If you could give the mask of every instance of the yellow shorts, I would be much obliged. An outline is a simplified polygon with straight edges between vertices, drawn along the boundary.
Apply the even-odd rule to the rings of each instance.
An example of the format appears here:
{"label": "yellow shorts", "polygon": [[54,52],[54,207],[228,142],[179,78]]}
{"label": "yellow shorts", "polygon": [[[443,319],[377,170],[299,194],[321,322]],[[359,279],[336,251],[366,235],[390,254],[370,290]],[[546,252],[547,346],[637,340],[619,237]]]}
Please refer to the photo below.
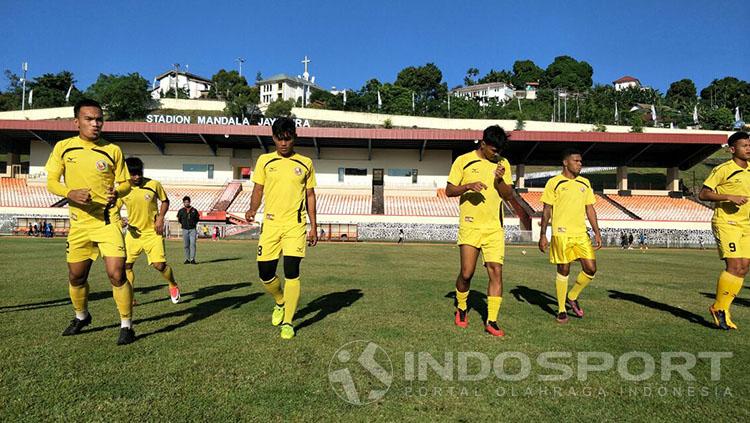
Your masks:
{"label": "yellow shorts", "polygon": [[712,224],[712,230],[715,237],[720,259],[732,258],[750,258],[750,227],[741,226],[726,224]]}
{"label": "yellow shorts", "polygon": [[489,229],[469,228],[459,227],[457,245],[469,245],[481,250],[484,263],[489,262],[504,264],[504,250],[505,246],[503,229]]}
{"label": "yellow shorts", "polygon": [[584,259],[595,260],[595,253],[590,239],[588,234],[571,236],[561,235],[553,235],[550,246],[550,262],[554,264],[567,264],[580,259]]}
{"label": "yellow shorts", "polygon": [[258,246],[257,261],[269,261],[278,259],[282,253],[286,256],[305,257],[305,253],[307,244],[306,233],[306,225],[285,226],[271,226],[263,224],[261,228],[261,232]]}
{"label": "yellow shorts", "polygon": [[71,226],[70,231],[67,238],[66,247],[67,262],[74,263],[90,260],[96,260],[100,252],[103,257],[126,257],[125,246],[122,231],[120,224],[115,222],[98,228],[84,228]]}
{"label": "yellow shorts", "polygon": [[143,232],[137,232],[128,230],[125,236],[125,243],[127,255],[126,263],[134,263],[143,251],[146,253],[149,264],[156,263],[166,263],[164,243],[164,238],[153,231]]}

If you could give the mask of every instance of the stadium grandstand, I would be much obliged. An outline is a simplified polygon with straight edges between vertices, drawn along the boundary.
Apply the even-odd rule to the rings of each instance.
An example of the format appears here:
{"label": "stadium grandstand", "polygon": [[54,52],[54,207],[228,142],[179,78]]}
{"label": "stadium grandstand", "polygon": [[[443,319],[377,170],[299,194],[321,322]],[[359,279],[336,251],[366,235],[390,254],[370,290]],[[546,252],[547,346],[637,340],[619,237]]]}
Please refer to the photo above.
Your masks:
{"label": "stadium grandstand", "polygon": [[[298,128],[297,152],[312,157],[317,175],[317,205],[319,222],[330,224],[356,224],[362,227],[360,233],[378,239],[391,239],[399,229],[404,229],[409,239],[441,239],[445,236],[430,234],[430,228],[439,228],[439,233],[457,224],[458,199],[446,197],[444,189],[452,159],[474,148],[481,135],[480,130],[402,128],[398,129],[318,127]],[[561,151],[572,146],[583,152],[585,166],[609,167],[617,169],[616,188],[598,191],[595,208],[604,231],[657,231],[699,232],[702,238],[709,240],[711,209],[680,190],[679,171],[689,169],[719,150],[726,139],[726,134],[684,131],[634,133],[524,130],[511,132],[511,142],[503,154],[512,164],[517,194],[512,204],[505,204],[505,225],[514,233],[529,233],[521,239],[537,239],[541,209],[541,189],[525,187],[525,166],[558,166]],[[106,122],[104,138],[120,145],[126,156],[138,156],[145,162],[147,176],[162,181],[170,198],[169,220],[173,221],[184,196],[189,196],[204,220],[214,225],[242,225],[250,201],[252,168],[259,155],[273,150],[270,126],[173,124],[138,122]],[[58,217],[64,215],[65,201],[47,192],[44,165],[54,143],[77,133],[70,120],[0,120],[0,143],[6,158],[5,175],[0,182],[0,211],[2,231],[8,232],[16,217]],[[663,190],[628,190],[628,168],[665,168]]]}

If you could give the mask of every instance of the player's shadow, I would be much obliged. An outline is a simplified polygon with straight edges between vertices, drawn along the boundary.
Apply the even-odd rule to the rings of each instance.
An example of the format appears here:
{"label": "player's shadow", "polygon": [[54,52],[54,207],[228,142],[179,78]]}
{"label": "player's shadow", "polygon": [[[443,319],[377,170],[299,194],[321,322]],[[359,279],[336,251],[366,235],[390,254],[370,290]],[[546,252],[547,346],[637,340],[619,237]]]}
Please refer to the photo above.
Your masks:
{"label": "player's shadow", "polygon": [[[733,300],[732,305],[738,305],[746,307],[750,307],[750,300],[742,298],[737,298],[737,297]],[[700,294],[707,298],[714,299],[715,299],[716,295],[715,293],[701,292]]]}
{"label": "player's shadow", "polygon": [[556,310],[552,307],[557,305],[557,301],[555,297],[545,292],[541,291],[521,285],[510,290],[510,294],[513,295],[516,300],[520,302],[525,302],[529,304],[537,306],[545,312],[553,316],[556,316]]}
{"label": "player's shadow", "polygon": [[[5,306],[0,307],[0,313],[6,313],[39,309],[70,305],[70,297],[40,302],[15,305]],[[102,291],[90,292],[88,298],[88,302],[111,298],[112,298],[112,291],[109,290]],[[136,288],[136,291],[140,293],[146,293],[160,288],[158,285],[153,287],[148,287]]]}
{"label": "player's shadow", "polygon": [[208,260],[203,260],[199,262],[199,264],[203,264],[216,263],[230,261],[240,260],[243,258],[241,257],[227,257],[223,258],[220,258]]}
{"label": "player's shadow", "polygon": [[[234,284],[229,284],[213,285],[200,288],[196,291],[186,293],[182,291],[181,296],[180,304],[185,304],[195,300],[215,295],[220,293],[251,286],[251,282],[241,282]],[[163,284],[149,287],[152,290],[165,289],[165,297],[143,302],[138,301],[137,306],[143,306],[160,302],[169,301],[169,298],[166,296],[167,284]]]}
{"label": "player's shadow", "polygon": [[350,289],[346,291],[336,292],[323,295],[306,304],[305,307],[297,311],[296,318],[301,319],[309,315],[313,315],[294,327],[297,331],[314,324],[322,320],[330,315],[338,312],[345,308],[349,307],[364,296],[360,289]]}
{"label": "player's shadow", "polygon": [[609,297],[613,299],[628,301],[650,308],[661,311],[667,312],[676,317],[686,320],[691,323],[697,324],[709,328],[716,328],[713,324],[709,323],[706,319],[698,315],[683,309],[663,303],[655,301],[640,295],[613,290],[609,290]]}
{"label": "player's shadow", "polygon": [[[467,299],[467,312],[473,310],[479,313],[483,322],[487,321],[488,312],[487,299],[487,295],[478,291],[474,290],[470,290],[469,295]],[[456,305],[455,300],[456,298],[455,291],[451,291],[446,294],[443,298],[452,298],[454,301],[454,306]]]}
{"label": "player's shadow", "polygon": [[178,323],[172,324],[148,333],[142,334],[137,336],[138,339],[143,339],[158,334],[171,332],[175,330],[203,320],[225,310],[232,309],[236,309],[262,296],[264,294],[256,292],[249,295],[226,297],[215,299],[200,303],[186,309],[178,310],[160,315],[134,321],[137,324],[156,321],[168,318],[172,318],[185,316],[186,318]]}

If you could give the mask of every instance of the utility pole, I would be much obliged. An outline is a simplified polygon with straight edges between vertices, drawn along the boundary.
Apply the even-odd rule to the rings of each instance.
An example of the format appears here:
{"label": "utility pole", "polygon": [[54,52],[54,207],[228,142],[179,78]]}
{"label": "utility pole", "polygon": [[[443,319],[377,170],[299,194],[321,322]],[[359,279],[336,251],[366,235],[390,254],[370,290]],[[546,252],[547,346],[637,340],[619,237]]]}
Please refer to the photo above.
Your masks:
{"label": "utility pole", "polygon": [[242,77],[242,66],[245,61],[245,59],[241,57],[239,57],[235,60],[238,62],[239,66],[239,76]]}
{"label": "utility pole", "polygon": [[22,102],[21,107],[22,105],[21,111],[25,110],[25,106],[26,100],[25,102],[26,86],[26,79],[28,67],[28,63],[23,61],[22,66],[23,76],[21,80],[22,82]]}

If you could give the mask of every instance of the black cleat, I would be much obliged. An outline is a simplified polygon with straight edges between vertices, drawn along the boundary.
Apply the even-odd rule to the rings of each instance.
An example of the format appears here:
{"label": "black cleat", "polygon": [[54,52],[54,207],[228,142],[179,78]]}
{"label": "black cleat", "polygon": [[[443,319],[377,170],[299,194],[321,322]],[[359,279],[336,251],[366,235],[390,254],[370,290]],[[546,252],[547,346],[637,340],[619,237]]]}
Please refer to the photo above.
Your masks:
{"label": "black cleat", "polygon": [[92,318],[90,313],[82,320],[75,318],[71,321],[69,326],[63,331],[62,336],[69,336],[79,334],[84,327],[88,325],[92,322]]}
{"label": "black cleat", "polygon": [[726,313],[724,310],[714,309],[713,305],[709,307],[709,311],[712,316],[717,327],[722,330],[730,330],[730,326],[727,323]]}
{"label": "black cleat", "polygon": [[121,328],[118,340],[116,345],[126,345],[131,343],[136,340],[135,331],[131,328]]}
{"label": "black cleat", "polygon": [[194,260],[192,260],[191,259],[190,264],[196,265],[198,263]]}
{"label": "black cleat", "polygon": [[185,260],[183,264],[190,264],[190,260]]}
{"label": "black cleat", "polygon": [[556,315],[556,319],[557,323],[564,324],[568,322],[568,317],[567,312],[561,312]]}

